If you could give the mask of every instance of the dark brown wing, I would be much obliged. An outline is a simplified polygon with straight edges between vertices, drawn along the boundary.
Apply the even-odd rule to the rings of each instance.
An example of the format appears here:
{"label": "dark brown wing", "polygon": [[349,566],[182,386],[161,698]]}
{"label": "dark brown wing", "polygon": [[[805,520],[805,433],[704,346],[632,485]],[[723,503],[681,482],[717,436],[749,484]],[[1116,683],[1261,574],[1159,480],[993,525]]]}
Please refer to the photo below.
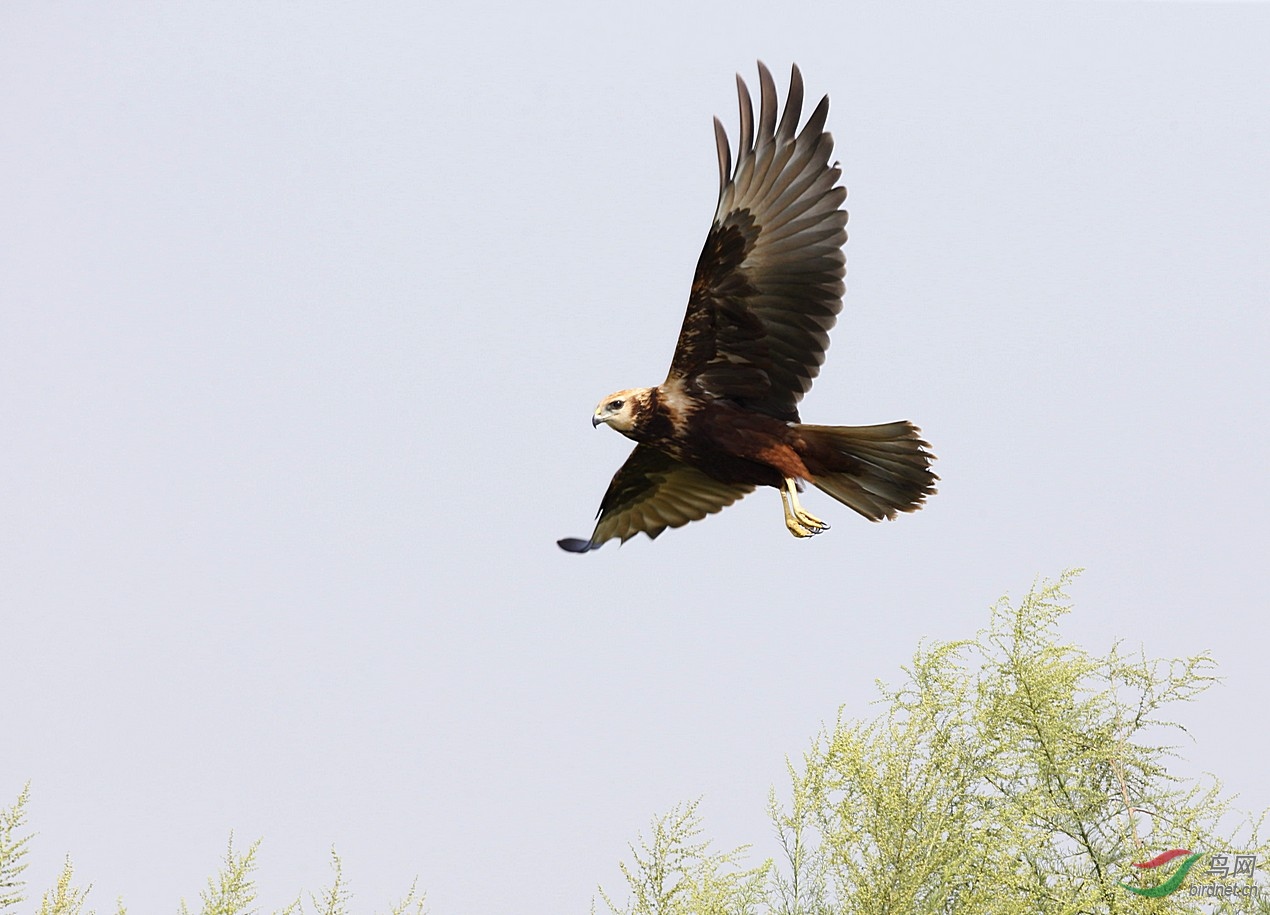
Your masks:
{"label": "dark brown wing", "polygon": [[845,189],[837,185],[841,170],[830,163],[832,137],[824,131],[829,98],[822,99],[799,134],[795,132],[802,112],[803,84],[798,68],[793,66],[786,108],[777,124],[777,95],[771,73],[759,62],[760,110],[757,130],[750,96],[744,81],[737,77],[740,111],[740,145],[734,170],[726,133],[716,117],[715,124],[720,176],[720,195],[714,222],[697,266],[687,311],[666,384],[680,384],[689,392],[731,398],[752,409],[789,421],[798,421],[797,404],[818,373],[841,302],[845,262],[841,248],[846,239]]}
{"label": "dark brown wing", "polygon": [[599,520],[589,540],[570,538],[557,541],[560,547],[571,552],[587,552],[616,537],[623,542],[642,531],[654,539],[667,527],[678,527],[716,512],[738,500],[754,489],[751,485],[722,483],[689,466],[677,461],[648,445],[639,444],[615,475],[602,501],[598,514]]}

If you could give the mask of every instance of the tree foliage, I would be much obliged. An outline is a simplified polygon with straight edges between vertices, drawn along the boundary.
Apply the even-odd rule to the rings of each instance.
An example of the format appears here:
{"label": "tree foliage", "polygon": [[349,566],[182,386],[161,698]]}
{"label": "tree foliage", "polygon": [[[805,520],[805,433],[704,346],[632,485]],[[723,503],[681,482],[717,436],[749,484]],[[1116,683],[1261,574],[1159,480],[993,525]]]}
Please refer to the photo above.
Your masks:
{"label": "tree foliage", "polygon": [[44,893],[37,915],[83,915],[85,900],[91,886],[80,888],[74,882],[74,875],[72,863],[68,857],[65,861],[56,884],[53,889]]}
{"label": "tree foliage", "polygon": [[[202,892],[199,915],[255,915],[256,886],[254,879],[260,840],[253,842],[245,852],[236,852],[231,834],[223,863]],[[26,868],[31,835],[23,833],[30,794],[29,785],[22,790],[12,808],[0,808],[0,915],[15,915],[25,899],[25,881],[20,877]],[[94,915],[85,906],[91,887],[76,885],[71,861],[68,857],[54,887],[43,894],[36,915]],[[312,915],[348,915],[352,894],[343,875],[342,862],[333,849],[332,858],[334,873],[332,884],[317,894],[311,894]],[[406,895],[389,909],[388,915],[424,915],[424,897],[413,884]],[[278,911],[274,915],[307,915],[301,897]],[[178,908],[179,915],[190,915],[190,910],[182,900]],[[123,902],[118,901],[115,915],[127,915]]]}
{"label": "tree foliage", "polygon": [[0,809],[0,913],[10,912],[22,901],[25,884],[22,875],[28,865],[25,860],[31,835],[22,834],[25,824],[25,811],[30,795],[30,784],[24,786],[12,808]]}
{"label": "tree foliage", "polygon": [[702,830],[697,801],[674,807],[667,815],[653,819],[650,836],[630,846],[633,863],[619,865],[632,893],[632,900],[622,909],[601,889],[599,894],[614,913],[647,913],[653,915],[748,915],[757,912],[763,897],[763,887],[769,868],[768,862],[750,870],[740,869],[739,864],[747,849],[743,847],[721,853],[712,852],[709,841],[697,840]]}
{"label": "tree foliage", "polygon": [[[1169,875],[1131,874],[1131,866],[1169,848],[1251,852],[1264,864],[1267,849],[1258,835],[1260,819],[1239,821],[1217,783],[1191,783],[1169,774],[1176,750],[1169,736],[1184,730],[1170,718],[1171,709],[1194,699],[1216,681],[1208,655],[1154,661],[1116,645],[1100,656],[1059,640],[1058,625],[1070,607],[1065,591],[1075,572],[1054,581],[1038,583],[1016,607],[1003,599],[992,608],[988,627],[971,639],[920,646],[897,688],[879,684],[884,712],[869,721],[840,719],[816,739],[798,766],[791,764],[789,802],[768,799],[782,860],[740,871],[740,852],[714,857],[700,840],[696,804],[655,821],[653,835],[622,868],[630,895],[624,907],[600,890],[611,912],[629,915],[677,912],[884,915],[889,913],[1051,915],[1213,911],[1214,901],[1178,893],[1163,899],[1141,898],[1121,884],[1150,887]],[[695,887],[707,877],[714,885],[727,886],[762,875],[762,887],[721,899],[716,909],[676,908],[676,896],[658,888]],[[1219,903],[1233,911],[1270,911],[1263,898]]]}

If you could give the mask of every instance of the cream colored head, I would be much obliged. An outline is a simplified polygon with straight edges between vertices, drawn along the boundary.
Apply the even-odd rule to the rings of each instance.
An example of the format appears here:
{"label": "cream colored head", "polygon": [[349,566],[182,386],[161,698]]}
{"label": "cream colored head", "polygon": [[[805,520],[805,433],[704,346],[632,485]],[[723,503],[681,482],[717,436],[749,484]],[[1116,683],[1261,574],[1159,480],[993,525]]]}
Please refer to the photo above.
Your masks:
{"label": "cream colored head", "polygon": [[595,427],[604,422],[621,433],[628,434],[634,429],[640,417],[641,412],[650,402],[650,390],[646,388],[622,390],[609,395],[598,404],[593,414],[592,423]]}

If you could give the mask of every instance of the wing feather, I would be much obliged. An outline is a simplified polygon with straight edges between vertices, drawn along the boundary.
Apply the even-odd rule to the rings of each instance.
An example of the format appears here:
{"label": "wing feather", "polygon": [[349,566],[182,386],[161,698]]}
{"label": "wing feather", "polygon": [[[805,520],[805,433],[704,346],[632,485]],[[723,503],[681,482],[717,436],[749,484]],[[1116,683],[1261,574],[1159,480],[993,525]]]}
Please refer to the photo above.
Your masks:
{"label": "wing feather", "polygon": [[730,398],[749,408],[790,421],[798,421],[797,404],[818,373],[841,302],[845,264],[841,248],[846,239],[845,189],[839,185],[840,169],[831,162],[833,139],[824,129],[828,114],[828,97],[822,98],[800,130],[805,88],[798,67],[793,67],[783,113],[771,72],[759,62],[759,112],[756,125],[753,100],[743,79],[738,76],[739,144],[734,164],[726,133],[716,118],[716,145],[720,168],[720,195],[713,224],[699,260],[680,337],[667,380],[691,394]]}
{"label": "wing feather", "polygon": [[[759,145],[770,143],[774,138],[778,104],[778,98],[774,80],[767,66],[759,60],[758,65],[760,84],[760,110],[758,140]],[[801,75],[797,78],[801,81]]]}
{"label": "wing feather", "polygon": [[[783,115],[775,131],[777,137],[786,140],[793,140],[802,111],[804,96],[804,87],[800,71],[795,67],[791,74],[791,79]],[[775,90],[773,85],[773,95]]]}
{"label": "wing feather", "polygon": [[714,123],[720,180],[720,188],[725,187],[731,170],[731,153],[726,131],[720,120],[716,116]]}
{"label": "wing feather", "polygon": [[[736,77],[738,94],[739,116],[739,141],[741,149],[748,149],[752,147],[754,126],[753,103],[747,86],[738,73]],[[726,184],[726,177],[720,188],[721,193]]]}
{"label": "wing feather", "polygon": [[639,444],[615,475],[601,503],[595,530],[588,540],[570,538],[557,541],[560,547],[571,552],[584,552],[598,548],[610,539],[618,538],[624,542],[642,531],[654,539],[666,528],[678,527],[721,510],[753,490],[753,485],[722,483],[648,445]]}

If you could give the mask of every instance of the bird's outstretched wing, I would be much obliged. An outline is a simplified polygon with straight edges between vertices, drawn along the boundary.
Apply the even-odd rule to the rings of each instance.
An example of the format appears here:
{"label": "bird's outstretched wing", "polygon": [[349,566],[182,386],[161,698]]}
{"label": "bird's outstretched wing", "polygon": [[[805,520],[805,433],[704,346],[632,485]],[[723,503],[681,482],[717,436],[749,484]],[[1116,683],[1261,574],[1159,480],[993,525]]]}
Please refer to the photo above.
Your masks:
{"label": "bird's outstretched wing", "polygon": [[740,113],[739,148],[734,169],[727,137],[717,117],[715,123],[721,189],[714,221],[697,266],[684,321],[666,384],[694,393],[731,398],[746,407],[789,421],[798,421],[797,404],[818,373],[841,302],[845,262],[841,248],[846,239],[845,188],[837,185],[841,170],[830,162],[833,140],[824,129],[828,111],[828,96],[822,99],[800,132],[796,132],[802,112],[804,82],[794,65],[785,109],[777,124],[777,94],[771,73],[759,62],[760,108],[757,126],[745,81],[737,77]]}
{"label": "bird's outstretched wing", "polygon": [[589,540],[571,538],[558,541],[560,547],[571,552],[585,552],[599,547],[605,542],[616,537],[624,541],[642,531],[655,538],[668,527],[678,527],[716,512],[738,500],[754,489],[752,485],[722,483],[648,445],[639,444],[614,476],[600,506],[597,525]]}

